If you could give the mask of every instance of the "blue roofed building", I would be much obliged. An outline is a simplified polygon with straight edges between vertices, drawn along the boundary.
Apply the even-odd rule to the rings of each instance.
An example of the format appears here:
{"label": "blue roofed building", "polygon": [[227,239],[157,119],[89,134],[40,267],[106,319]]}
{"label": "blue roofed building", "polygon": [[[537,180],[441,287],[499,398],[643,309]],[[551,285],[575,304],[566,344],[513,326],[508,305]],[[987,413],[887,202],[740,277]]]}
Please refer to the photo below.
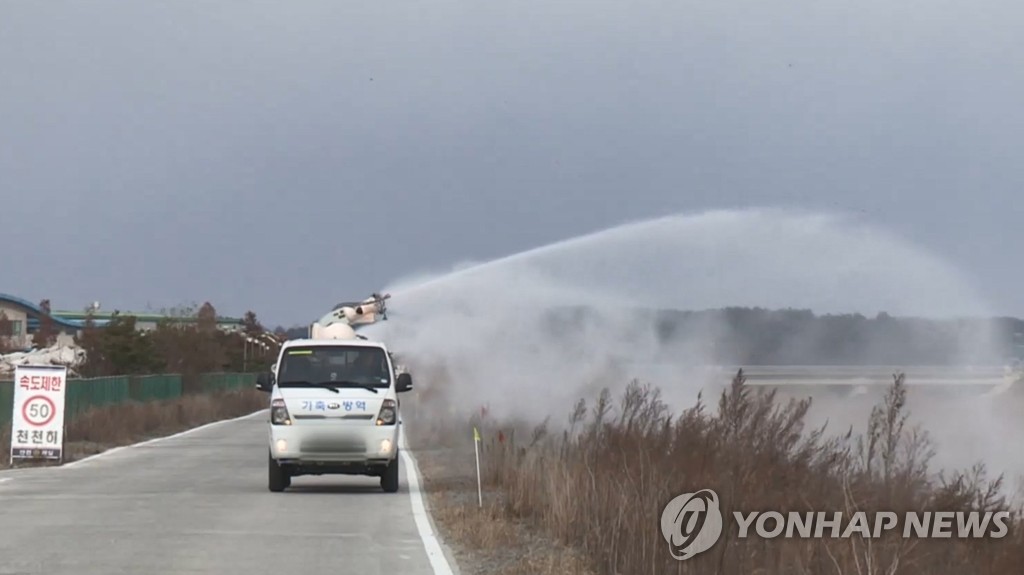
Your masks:
{"label": "blue roofed building", "polygon": [[[39,305],[28,300],[8,294],[0,293],[0,310],[11,324],[11,347],[18,349],[30,349],[32,345],[32,336],[39,328],[41,319],[45,314]],[[114,312],[103,312],[95,310],[90,313],[83,311],[51,311],[50,315],[60,343],[71,343],[73,337],[86,327],[86,320],[91,315],[95,327],[102,327],[108,324]],[[136,317],[136,327],[140,330],[154,329],[160,321],[167,319],[178,322],[194,322],[195,318],[169,316],[157,313],[140,313],[121,311],[120,316],[130,315]],[[217,326],[226,331],[241,331],[244,322],[239,318],[217,317]]]}
{"label": "blue roofed building", "polygon": [[[31,347],[31,336],[39,327],[40,319],[44,314],[43,310],[35,303],[12,295],[0,293],[0,311],[5,315],[11,326],[10,345],[17,349],[27,349]],[[78,333],[84,326],[84,322],[55,317],[51,315],[55,327],[61,340],[72,337]]]}

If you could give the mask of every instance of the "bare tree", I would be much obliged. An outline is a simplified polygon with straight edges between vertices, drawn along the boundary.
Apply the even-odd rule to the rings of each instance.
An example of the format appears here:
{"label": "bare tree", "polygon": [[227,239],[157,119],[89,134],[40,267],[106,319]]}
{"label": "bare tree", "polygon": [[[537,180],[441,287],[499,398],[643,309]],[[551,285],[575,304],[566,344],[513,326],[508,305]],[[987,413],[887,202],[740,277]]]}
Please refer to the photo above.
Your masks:
{"label": "bare tree", "polygon": [[211,303],[207,301],[199,308],[197,315],[197,326],[200,332],[209,334],[214,333],[217,329],[217,316],[215,308]]}
{"label": "bare tree", "polygon": [[243,320],[243,330],[246,335],[252,337],[261,335],[265,331],[264,328],[257,318],[256,313],[250,310],[245,313]]}
{"label": "bare tree", "polygon": [[51,314],[51,305],[49,299],[45,299],[40,302],[39,306],[42,312],[39,319],[39,327],[33,337],[33,340],[36,347],[41,348],[50,347],[56,343],[58,334],[56,327]]}
{"label": "bare tree", "polygon": [[10,320],[5,311],[0,310],[0,353],[7,353],[15,349],[12,339],[14,334],[13,326],[13,322]]}

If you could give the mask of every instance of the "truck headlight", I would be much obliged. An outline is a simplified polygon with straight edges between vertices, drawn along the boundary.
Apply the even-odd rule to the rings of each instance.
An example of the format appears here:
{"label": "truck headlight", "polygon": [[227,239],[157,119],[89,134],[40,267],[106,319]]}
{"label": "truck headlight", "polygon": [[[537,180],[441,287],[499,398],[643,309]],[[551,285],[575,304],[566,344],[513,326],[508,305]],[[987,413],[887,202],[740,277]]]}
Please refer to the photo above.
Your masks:
{"label": "truck headlight", "polygon": [[396,420],[396,402],[391,399],[385,399],[382,404],[376,423],[377,426],[388,425],[393,425]]}
{"label": "truck headlight", "polygon": [[271,406],[271,423],[274,425],[291,425],[292,423],[290,416],[283,399],[278,398],[273,400]]}

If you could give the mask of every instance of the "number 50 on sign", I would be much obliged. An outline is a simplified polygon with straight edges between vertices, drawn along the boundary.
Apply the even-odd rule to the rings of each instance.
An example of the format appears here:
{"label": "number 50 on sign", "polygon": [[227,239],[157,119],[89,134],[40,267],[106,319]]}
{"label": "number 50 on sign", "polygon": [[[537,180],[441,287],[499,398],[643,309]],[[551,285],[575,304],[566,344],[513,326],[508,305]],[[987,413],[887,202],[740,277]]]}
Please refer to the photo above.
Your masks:
{"label": "number 50 on sign", "polygon": [[16,366],[11,439],[11,463],[16,459],[62,459],[66,377],[67,367],[49,366]]}

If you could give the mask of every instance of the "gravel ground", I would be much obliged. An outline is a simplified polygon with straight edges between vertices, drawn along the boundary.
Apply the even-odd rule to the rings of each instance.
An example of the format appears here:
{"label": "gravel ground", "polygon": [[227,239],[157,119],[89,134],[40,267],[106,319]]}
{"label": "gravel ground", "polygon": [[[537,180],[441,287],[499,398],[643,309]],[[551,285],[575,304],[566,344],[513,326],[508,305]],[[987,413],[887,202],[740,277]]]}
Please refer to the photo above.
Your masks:
{"label": "gravel ground", "polygon": [[431,513],[443,539],[453,552],[463,575],[486,574],[506,575],[547,574],[567,575],[586,572],[581,570],[573,551],[544,536],[507,512],[500,494],[491,489],[483,493],[483,507],[479,502],[475,476],[475,461],[471,442],[468,450],[448,447],[416,450],[416,458],[422,473]]}
{"label": "gravel ground", "polygon": [[479,503],[476,478],[476,467],[471,425],[455,426],[438,423],[448,419],[439,417],[422,417],[418,418],[412,416],[407,436],[414,451],[423,479],[431,514],[443,539],[452,551],[462,575],[592,575],[576,552],[554,540],[513,515],[503,503],[502,494],[484,485],[483,506]]}

